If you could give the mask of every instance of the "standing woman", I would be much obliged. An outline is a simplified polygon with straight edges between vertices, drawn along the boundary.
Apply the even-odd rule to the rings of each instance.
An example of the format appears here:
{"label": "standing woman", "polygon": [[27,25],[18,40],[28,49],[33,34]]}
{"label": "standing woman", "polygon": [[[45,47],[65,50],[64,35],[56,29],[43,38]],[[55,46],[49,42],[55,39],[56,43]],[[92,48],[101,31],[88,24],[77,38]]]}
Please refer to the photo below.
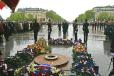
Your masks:
{"label": "standing woman", "polygon": [[73,24],[73,30],[75,37],[75,41],[77,41],[77,37],[78,27],[77,20],[76,18]]}
{"label": "standing woman", "polygon": [[50,35],[51,37],[52,25],[50,18],[49,21],[47,25],[48,25],[48,40],[52,39],[51,38]]}
{"label": "standing woman", "polygon": [[89,30],[88,28],[89,24],[87,21],[87,19],[85,19],[85,23],[83,25],[84,39],[84,43],[86,44],[87,47],[87,43]]}

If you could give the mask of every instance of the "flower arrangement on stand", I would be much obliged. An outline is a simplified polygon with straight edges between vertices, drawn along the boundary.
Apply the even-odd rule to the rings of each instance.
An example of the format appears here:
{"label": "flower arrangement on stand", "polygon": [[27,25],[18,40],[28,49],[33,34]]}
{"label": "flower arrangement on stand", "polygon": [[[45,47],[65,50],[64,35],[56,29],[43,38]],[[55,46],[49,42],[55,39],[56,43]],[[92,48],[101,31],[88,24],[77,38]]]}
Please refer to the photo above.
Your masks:
{"label": "flower arrangement on stand", "polygon": [[92,56],[91,58],[91,54],[88,54],[86,47],[82,44],[84,43],[77,42],[73,47],[73,56],[72,54],[73,59],[72,68],[72,72],[75,72],[77,74],[75,75],[84,76],[96,76],[98,73],[98,66],[96,66],[95,61],[94,63]]}
{"label": "flower arrangement on stand", "polygon": [[58,46],[72,46],[73,45],[72,38],[71,40],[67,39],[57,38],[59,39],[50,39],[48,42],[49,45]]}
{"label": "flower arrangement on stand", "polygon": [[40,54],[52,53],[51,52],[51,47],[47,45],[47,43],[45,39],[43,38],[39,38],[39,40],[35,43],[37,44],[29,45],[28,44],[27,48],[34,50],[32,51],[39,55]]}

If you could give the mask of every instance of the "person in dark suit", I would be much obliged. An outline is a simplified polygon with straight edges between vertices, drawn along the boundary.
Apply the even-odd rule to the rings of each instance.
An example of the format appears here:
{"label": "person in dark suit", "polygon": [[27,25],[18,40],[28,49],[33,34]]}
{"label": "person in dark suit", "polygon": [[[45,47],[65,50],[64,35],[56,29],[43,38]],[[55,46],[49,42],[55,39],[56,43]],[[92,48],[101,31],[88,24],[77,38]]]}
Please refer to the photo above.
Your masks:
{"label": "person in dark suit", "polygon": [[11,30],[8,24],[8,22],[4,22],[6,23],[3,23],[4,32],[4,36],[6,41],[9,41],[10,31]]}
{"label": "person in dark suit", "polygon": [[58,29],[60,33],[61,30],[61,23],[58,23]]}
{"label": "person in dark suit", "polygon": [[0,21],[0,42],[4,42],[3,41],[2,35],[4,34],[3,22],[1,21]]}
{"label": "person in dark suit", "polygon": [[75,37],[75,41],[77,41],[77,37],[78,27],[77,20],[76,18],[73,24],[73,30]]}
{"label": "person in dark suit", "polygon": [[83,25],[84,38],[84,43],[87,45],[88,36],[89,30],[88,28],[89,24],[87,21],[87,19],[85,19],[85,21]]}
{"label": "person in dark suit", "polygon": [[34,43],[36,43],[37,39],[38,31],[39,33],[40,26],[36,19],[35,20],[33,24],[34,37]]}
{"label": "person in dark suit", "polygon": [[48,40],[52,39],[51,38],[50,35],[51,37],[52,25],[50,18],[49,21],[47,25],[48,25]]}
{"label": "person in dark suit", "polygon": [[62,25],[63,31],[63,39],[67,38],[66,37],[66,36],[68,29],[68,24],[65,20]]}
{"label": "person in dark suit", "polygon": [[109,35],[108,36],[110,37],[111,45],[111,53],[114,53],[114,24],[112,20],[109,20],[108,22],[108,26],[106,26],[111,28],[108,29]]}
{"label": "person in dark suit", "polygon": [[110,30],[111,35],[110,33],[111,37],[111,40],[110,38],[111,43],[110,52],[111,52],[111,56],[112,56],[111,60],[113,63],[112,62],[113,66],[113,67],[110,73],[109,72],[109,76],[113,76],[114,74],[114,24],[112,22]]}

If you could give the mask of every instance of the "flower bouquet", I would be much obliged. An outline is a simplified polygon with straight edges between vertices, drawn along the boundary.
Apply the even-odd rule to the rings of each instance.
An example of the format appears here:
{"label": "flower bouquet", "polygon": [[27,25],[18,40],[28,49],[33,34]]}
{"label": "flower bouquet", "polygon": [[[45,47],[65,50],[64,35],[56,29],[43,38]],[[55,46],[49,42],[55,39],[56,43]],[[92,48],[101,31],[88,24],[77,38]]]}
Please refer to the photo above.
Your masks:
{"label": "flower bouquet", "polygon": [[43,38],[39,38],[39,40],[35,43],[37,44],[29,45],[26,47],[32,49],[35,53],[40,54],[50,53],[51,52],[51,48],[47,45],[46,40]]}
{"label": "flower bouquet", "polygon": [[72,54],[73,58],[72,69],[72,71],[76,73],[76,75],[83,76],[96,76],[98,73],[98,69],[95,68],[97,67],[98,68],[93,60],[93,57],[92,59],[91,54],[88,54],[86,47],[81,43],[77,42],[73,47],[73,56]]}
{"label": "flower bouquet", "polygon": [[[40,65],[32,63],[26,67],[26,69],[28,73],[29,76],[66,76],[66,74],[61,70],[55,67],[53,67],[47,64],[42,64]],[[23,69],[22,67],[21,69],[20,68],[16,70],[15,72],[16,72],[20,73],[19,70],[21,71],[22,73],[22,71],[21,70]]]}
{"label": "flower bouquet", "polygon": [[59,38],[57,39],[50,39],[48,42],[49,45],[58,46],[72,46],[73,44],[72,40]]}
{"label": "flower bouquet", "polygon": [[78,43],[78,42],[73,46],[73,50],[77,52],[86,52],[87,50],[85,46],[81,43]]}

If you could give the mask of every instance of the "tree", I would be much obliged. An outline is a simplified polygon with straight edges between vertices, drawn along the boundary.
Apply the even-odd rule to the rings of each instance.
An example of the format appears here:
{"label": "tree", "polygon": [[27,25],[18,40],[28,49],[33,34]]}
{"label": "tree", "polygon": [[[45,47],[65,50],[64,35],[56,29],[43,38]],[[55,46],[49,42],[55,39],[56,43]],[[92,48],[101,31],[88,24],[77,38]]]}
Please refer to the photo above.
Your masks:
{"label": "tree", "polygon": [[84,21],[86,18],[85,14],[80,14],[77,19],[78,19],[79,22],[84,22]]}
{"label": "tree", "polygon": [[25,17],[24,13],[16,12],[14,14],[13,12],[9,18],[7,18],[7,20],[14,21],[21,21],[19,20],[23,21],[25,18]]}
{"label": "tree", "polygon": [[114,15],[110,15],[110,17],[109,18],[113,20],[114,20]]}
{"label": "tree", "polygon": [[94,19],[95,12],[94,14],[93,10],[87,10],[85,13],[86,19],[90,20],[93,19]]}
{"label": "tree", "polygon": [[29,20],[31,21],[32,20],[34,19],[33,15],[29,14],[26,16],[26,20],[30,21]]}
{"label": "tree", "polygon": [[77,19],[78,19],[79,22],[81,22],[85,21],[85,19],[89,20],[93,20],[94,18],[95,12],[92,10],[87,10],[84,14],[80,14]]}
{"label": "tree", "polygon": [[7,20],[12,21],[21,21],[28,20],[32,20],[33,18],[33,16],[31,14],[25,15],[25,13],[19,12],[15,12],[14,14],[13,12],[9,18],[7,18]]}
{"label": "tree", "polygon": [[110,18],[110,14],[106,12],[101,12],[97,17],[98,20],[108,20]]}
{"label": "tree", "polygon": [[46,14],[47,18],[49,18],[53,20],[55,22],[59,22],[65,20],[55,12],[51,10],[52,11],[48,11]]}

